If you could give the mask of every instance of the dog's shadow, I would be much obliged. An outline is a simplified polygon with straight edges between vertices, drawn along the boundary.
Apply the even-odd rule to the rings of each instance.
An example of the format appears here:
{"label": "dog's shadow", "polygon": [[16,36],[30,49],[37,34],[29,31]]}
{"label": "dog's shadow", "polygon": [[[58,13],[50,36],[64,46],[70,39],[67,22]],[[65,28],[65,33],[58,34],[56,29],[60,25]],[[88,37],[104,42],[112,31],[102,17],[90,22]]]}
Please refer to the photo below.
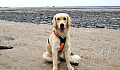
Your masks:
{"label": "dog's shadow", "polygon": [[[61,61],[58,65],[58,70],[68,70],[67,66],[66,61],[61,59],[60,61]],[[51,70],[53,67],[53,63],[51,62],[47,62],[45,61],[46,66],[44,67],[52,67],[47,70]],[[71,64],[75,69],[75,66],[78,66],[80,64],[72,64],[71,62]]]}

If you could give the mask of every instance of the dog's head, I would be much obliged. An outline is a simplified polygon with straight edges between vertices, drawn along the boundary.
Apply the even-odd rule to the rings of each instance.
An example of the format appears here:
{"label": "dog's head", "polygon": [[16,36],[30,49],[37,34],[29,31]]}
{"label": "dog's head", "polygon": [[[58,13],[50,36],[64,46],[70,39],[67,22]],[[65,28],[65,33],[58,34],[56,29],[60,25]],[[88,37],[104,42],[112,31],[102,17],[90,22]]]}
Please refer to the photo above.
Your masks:
{"label": "dog's head", "polygon": [[62,34],[65,30],[69,29],[71,22],[71,20],[68,14],[64,13],[58,13],[60,14],[56,14],[53,19],[52,24],[53,22],[53,27],[57,30],[59,30]]}

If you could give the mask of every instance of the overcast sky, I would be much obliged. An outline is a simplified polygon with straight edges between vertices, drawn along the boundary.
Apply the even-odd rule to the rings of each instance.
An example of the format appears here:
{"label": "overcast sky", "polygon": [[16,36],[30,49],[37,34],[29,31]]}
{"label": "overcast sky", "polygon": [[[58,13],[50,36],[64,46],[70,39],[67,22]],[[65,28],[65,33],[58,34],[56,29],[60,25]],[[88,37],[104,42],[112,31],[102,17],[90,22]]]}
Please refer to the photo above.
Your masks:
{"label": "overcast sky", "polygon": [[0,7],[39,7],[54,6],[120,6],[120,0],[0,0]]}

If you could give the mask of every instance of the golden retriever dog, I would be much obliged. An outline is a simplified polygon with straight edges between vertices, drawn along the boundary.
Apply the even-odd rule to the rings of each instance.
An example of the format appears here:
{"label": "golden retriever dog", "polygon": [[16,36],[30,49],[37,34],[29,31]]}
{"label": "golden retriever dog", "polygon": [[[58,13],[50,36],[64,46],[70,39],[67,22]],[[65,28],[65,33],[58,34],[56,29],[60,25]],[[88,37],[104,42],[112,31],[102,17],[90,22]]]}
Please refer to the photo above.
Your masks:
{"label": "golden retriever dog", "polygon": [[74,69],[71,65],[70,63],[78,63],[78,62],[80,58],[78,55],[74,55],[71,53],[70,46],[70,37],[69,30],[71,22],[71,20],[68,14],[64,13],[59,13],[55,15],[52,22],[53,24],[53,31],[48,40],[47,39],[46,51],[43,55],[43,59],[48,62],[53,62],[53,69],[51,70],[58,70],[57,66],[58,64],[59,62],[60,64],[60,59],[62,59],[66,60],[67,65],[68,69],[69,70],[74,70]]}

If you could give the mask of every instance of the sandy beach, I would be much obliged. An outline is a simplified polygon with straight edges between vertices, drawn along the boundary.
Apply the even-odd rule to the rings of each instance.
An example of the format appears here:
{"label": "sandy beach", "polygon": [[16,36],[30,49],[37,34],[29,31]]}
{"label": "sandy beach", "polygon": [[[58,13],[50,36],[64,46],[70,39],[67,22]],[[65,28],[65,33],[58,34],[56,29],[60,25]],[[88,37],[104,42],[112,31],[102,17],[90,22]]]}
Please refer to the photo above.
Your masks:
{"label": "sandy beach", "polygon": [[[43,60],[42,56],[45,51],[46,43],[47,40],[52,31],[52,25],[42,24],[23,23],[10,21],[0,20],[0,45],[3,46],[11,46],[14,48],[12,49],[4,50],[0,50],[0,70],[52,70],[52,63],[48,63]],[[73,53],[78,55],[82,58],[79,62],[79,65],[77,66],[71,65],[77,70],[120,70],[120,30],[109,29],[89,28],[76,28],[72,27],[70,28],[71,44],[71,49]],[[65,62],[61,62],[58,67],[59,67],[59,70],[67,70],[67,67]],[[14,40],[6,40],[5,38],[6,36],[10,36],[14,38],[16,39]]]}

